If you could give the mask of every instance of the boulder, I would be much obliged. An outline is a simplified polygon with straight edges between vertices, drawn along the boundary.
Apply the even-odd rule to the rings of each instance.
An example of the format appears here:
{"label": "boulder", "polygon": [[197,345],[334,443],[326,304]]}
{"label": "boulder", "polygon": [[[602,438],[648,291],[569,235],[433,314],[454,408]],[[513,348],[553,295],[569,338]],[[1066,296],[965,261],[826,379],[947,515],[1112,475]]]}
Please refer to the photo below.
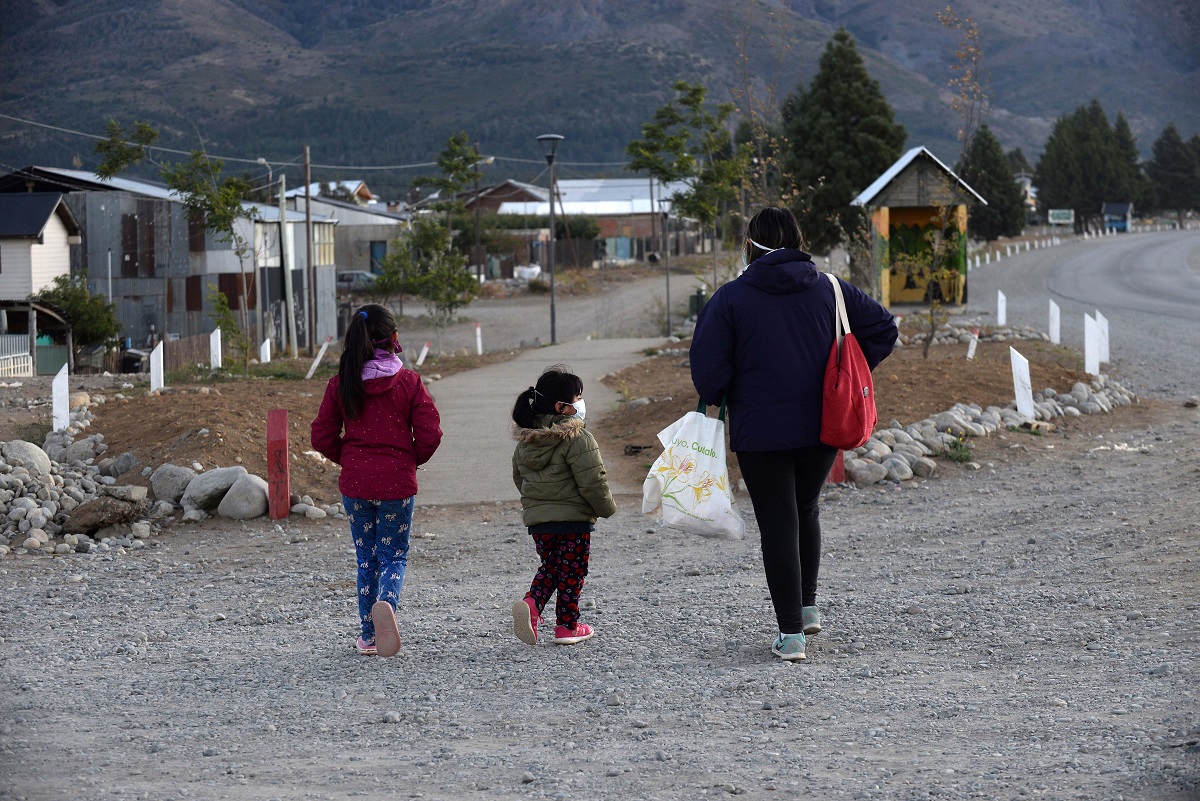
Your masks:
{"label": "boulder", "polygon": [[123,524],[140,516],[144,510],[145,504],[141,502],[129,501],[109,496],[101,496],[73,508],[63,527],[63,532],[76,534],[87,533],[106,527]]}
{"label": "boulder", "polygon": [[859,485],[868,485],[877,483],[884,480],[888,477],[888,469],[882,465],[864,460],[853,460],[846,464],[846,473],[850,480]]}
{"label": "boulder", "polygon": [[77,461],[84,462],[95,458],[97,454],[96,444],[91,436],[77,441],[65,447],[55,459],[61,464],[71,464]]}
{"label": "boulder", "polygon": [[247,473],[237,478],[221,500],[217,507],[217,513],[222,517],[236,519],[250,519],[265,516],[268,511],[268,486],[265,480],[255,475]]}
{"label": "boulder", "polygon": [[37,473],[44,476],[50,474],[51,468],[51,460],[44,450],[32,443],[20,440],[14,440],[0,443],[0,457],[7,463],[11,465],[19,459],[31,473]]}
{"label": "boulder", "polygon": [[101,468],[101,474],[111,476],[115,478],[140,468],[141,464],[137,456],[132,452],[125,452],[116,458],[110,461],[107,466]]}
{"label": "boulder", "polygon": [[180,504],[185,511],[198,510],[209,511],[215,509],[226,494],[240,476],[247,475],[247,470],[241,466],[216,468],[193,478],[180,500]]}
{"label": "boulder", "polygon": [[197,475],[195,471],[188,467],[179,466],[169,463],[164,463],[151,474],[151,487],[156,498],[174,504],[179,504],[189,484]]}

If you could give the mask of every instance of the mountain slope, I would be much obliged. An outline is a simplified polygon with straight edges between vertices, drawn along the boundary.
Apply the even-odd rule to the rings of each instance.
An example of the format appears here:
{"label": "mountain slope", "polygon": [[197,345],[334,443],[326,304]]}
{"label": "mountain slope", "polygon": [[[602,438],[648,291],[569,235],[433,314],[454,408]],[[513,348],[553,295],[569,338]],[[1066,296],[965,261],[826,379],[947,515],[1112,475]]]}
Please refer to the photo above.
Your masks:
{"label": "mountain slope", "polygon": [[[535,135],[549,131],[564,134],[561,161],[624,162],[623,148],[678,79],[704,82],[718,98],[749,83],[760,97],[784,95],[811,77],[824,44],[839,25],[848,28],[909,134],[909,144],[926,144],[949,162],[957,158],[956,128],[946,85],[957,37],[936,21],[945,0],[793,0],[787,3],[738,0],[344,0],[125,0],[116,11],[107,0],[9,0],[0,29],[0,113],[98,133],[107,118],[144,119],[163,129],[163,145],[190,149],[202,141],[214,152],[292,163],[307,143],[317,164],[398,164],[431,161],[452,131],[467,130],[486,152],[532,162],[500,162],[504,173],[529,179],[540,170]],[[1019,146],[1032,158],[1039,152],[1054,119],[1097,96],[1111,116],[1124,110],[1145,153],[1165,123],[1174,120],[1187,137],[1200,128],[1200,7],[1190,0],[963,0],[954,9],[979,21],[994,108],[988,122],[1006,148]],[[93,162],[88,140],[0,120],[0,164]],[[365,173],[372,186],[393,197],[418,170]],[[741,37],[752,43],[744,76],[738,54]],[[330,179],[363,172],[319,170],[317,177]],[[563,174],[597,173],[566,163]],[[619,175],[619,165],[599,169]]]}

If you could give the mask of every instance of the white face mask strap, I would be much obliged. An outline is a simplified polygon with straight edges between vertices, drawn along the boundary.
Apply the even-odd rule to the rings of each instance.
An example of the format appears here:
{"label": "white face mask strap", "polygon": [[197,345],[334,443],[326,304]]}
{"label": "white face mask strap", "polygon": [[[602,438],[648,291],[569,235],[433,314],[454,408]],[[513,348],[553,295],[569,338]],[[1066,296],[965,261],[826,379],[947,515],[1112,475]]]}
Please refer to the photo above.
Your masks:
{"label": "white face mask strap", "polygon": [[747,237],[747,241],[759,249],[768,253],[783,249],[784,248],[768,248],[762,245]]}

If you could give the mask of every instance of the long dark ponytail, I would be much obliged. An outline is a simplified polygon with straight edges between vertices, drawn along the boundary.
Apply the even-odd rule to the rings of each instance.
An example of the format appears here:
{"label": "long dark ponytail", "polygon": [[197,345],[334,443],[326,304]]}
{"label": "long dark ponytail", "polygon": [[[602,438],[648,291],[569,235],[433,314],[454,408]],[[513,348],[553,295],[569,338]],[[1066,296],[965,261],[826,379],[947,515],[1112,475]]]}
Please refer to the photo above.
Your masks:
{"label": "long dark ponytail", "polygon": [[519,395],[514,405],[512,416],[514,423],[521,428],[537,428],[536,415],[555,413],[556,402],[571,403],[583,390],[582,380],[565,365],[557,364],[546,368],[539,378],[535,386],[528,389]]}
{"label": "long dark ponytail", "polygon": [[338,395],[345,417],[351,421],[360,415],[365,399],[365,392],[362,379],[363,364],[374,356],[374,351],[378,348],[396,352],[392,336],[397,329],[391,312],[383,306],[376,304],[367,304],[354,313],[346,332],[339,367]]}

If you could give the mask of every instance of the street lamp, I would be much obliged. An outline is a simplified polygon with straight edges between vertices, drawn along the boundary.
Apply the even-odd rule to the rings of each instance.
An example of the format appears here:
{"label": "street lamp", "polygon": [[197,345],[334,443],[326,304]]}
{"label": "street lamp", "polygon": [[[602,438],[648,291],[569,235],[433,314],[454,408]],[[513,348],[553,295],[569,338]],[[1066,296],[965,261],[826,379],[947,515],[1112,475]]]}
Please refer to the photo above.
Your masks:
{"label": "street lamp", "polygon": [[273,172],[270,163],[263,157],[258,157],[256,160],[258,164],[264,165],[268,171],[268,195],[273,189]]}
{"label": "street lamp", "polygon": [[555,202],[556,196],[554,160],[557,148],[564,137],[556,134],[544,134],[536,137],[542,148],[549,166],[550,179],[550,211],[549,216],[550,236],[547,261],[550,280],[550,304],[551,344],[557,344],[556,333],[554,260],[555,252]]}
{"label": "street lamp", "polygon": [[662,213],[663,229],[665,243],[664,254],[665,278],[666,310],[666,336],[670,338],[672,329],[671,320],[669,274],[670,252],[672,244],[669,235],[669,216],[670,212],[668,200],[661,198],[658,201]]}
{"label": "street lamp", "polygon": [[481,256],[480,223],[479,182],[480,173],[478,167],[493,164],[495,156],[487,156],[474,163],[475,175],[474,197],[475,225],[475,249],[474,256],[477,266],[477,278],[481,284],[483,280],[483,260]]}

